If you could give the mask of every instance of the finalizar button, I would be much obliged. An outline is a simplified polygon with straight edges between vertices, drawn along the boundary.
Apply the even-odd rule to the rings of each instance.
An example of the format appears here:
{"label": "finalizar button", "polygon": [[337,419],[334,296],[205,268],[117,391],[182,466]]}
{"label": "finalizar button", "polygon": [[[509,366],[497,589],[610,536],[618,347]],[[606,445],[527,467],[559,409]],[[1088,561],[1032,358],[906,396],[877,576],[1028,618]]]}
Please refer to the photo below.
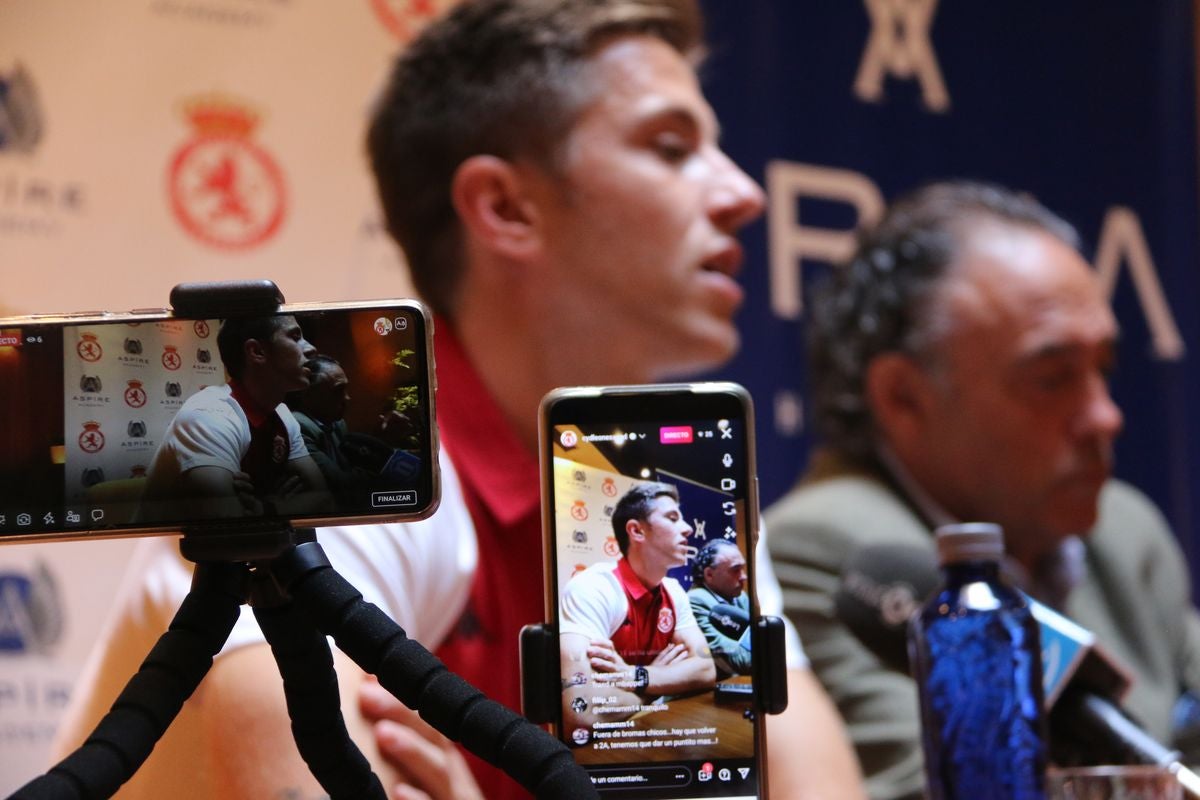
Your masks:
{"label": "finalizar button", "polygon": [[412,506],[416,505],[418,501],[416,490],[404,490],[406,491],[384,492],[376,492],[372,493],[372,507],[378,507],[405,506]]}

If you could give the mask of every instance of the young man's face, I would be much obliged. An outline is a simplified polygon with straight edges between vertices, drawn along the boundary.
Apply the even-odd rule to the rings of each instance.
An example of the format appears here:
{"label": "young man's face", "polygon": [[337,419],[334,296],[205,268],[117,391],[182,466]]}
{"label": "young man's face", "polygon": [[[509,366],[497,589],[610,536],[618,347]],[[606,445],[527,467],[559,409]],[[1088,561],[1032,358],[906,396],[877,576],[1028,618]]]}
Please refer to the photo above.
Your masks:
{"label": "young man's face", "polygon": [[1113,364],[1117,326],[1091,269],[1073,249],[1044,232],[994,223],[969,232],[960,257],[938,297],[949,312],[950,327],[937,352],[929,383],[934,408],[922,438],[927,473],[935,476],[927,489],[957,517],[1002,523],[1011,550],[1034,560],[1068,534],[1086,533],[1096,520],[1100,489],[1110,475],[1113,440],[1122,427],[1122,415],[1109,394],[1107,379]]}
{"label": "young man's face", "polygon": [[667,495],[662,495],[653,499],[650,512],[644,520],[636,522],[640,538],[631,539],[631,547],[635,546],[639,548],[643,558],[670,566],[681,566],[686,564],[689,553],[687,539],[693,530],[683,517],[678,501]]}
{"label": "young man's face", "polygon": [[281,392],[295,391],[308,387],[310,380],[310,372],[305,366],[306,362],[316,354],[315,348],[305,339],[301,328],[294,317],[288,316],[279,320],[266,351],[265,367]]}
{"label": "young man's face", "polygon": [[760,188],[719,149],[714,113],[701,94],[695,73],[681,55],[659,39],[628,35],[606,45],[593,56],[585,72],[595,91],[563,145],[560,173],[546,176],[548,199],[543,205],[548,254],[556,269],[546,290],[569,319],[596,326],[597,345],[625,347],[647,363],[652,378],[680,374],[720,365],[735,353],[740,340],[732,319],[744,296],[736,278],[744,257],[734,233],[761,214],[765,202]]}

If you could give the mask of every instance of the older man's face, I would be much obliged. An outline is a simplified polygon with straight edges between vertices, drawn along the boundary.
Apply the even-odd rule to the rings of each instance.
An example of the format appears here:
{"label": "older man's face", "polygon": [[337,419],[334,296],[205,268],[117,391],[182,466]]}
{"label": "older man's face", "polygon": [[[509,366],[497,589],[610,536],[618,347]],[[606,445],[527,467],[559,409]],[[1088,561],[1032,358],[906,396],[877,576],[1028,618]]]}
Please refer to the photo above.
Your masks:
{"label": "older man's face", "polygon": [[927,368],[934,408],[924,432],[924,481],[933,497],[959,518],[995,521],[1004,525],[1012,552],[1034,560],[1068,534],[1087,532],[1096,520],[1099,491],[1110,474],[1112,443],[1122,426],[1122,415],[1110,396],[1107,379],[1114,360],[1115,320],[1097,285],[1093,272],[1074,250],[1046,233],[992,222],[973,229],[938,299],[949,312],[950,329],[933,351],[933,364]]}
{"label": "older man's face", "polygon": [[720,549],[712,564],[705,570],[704,585],[727,600],[734,601],[745,590],[747,582],[746,560],[734,546]]}

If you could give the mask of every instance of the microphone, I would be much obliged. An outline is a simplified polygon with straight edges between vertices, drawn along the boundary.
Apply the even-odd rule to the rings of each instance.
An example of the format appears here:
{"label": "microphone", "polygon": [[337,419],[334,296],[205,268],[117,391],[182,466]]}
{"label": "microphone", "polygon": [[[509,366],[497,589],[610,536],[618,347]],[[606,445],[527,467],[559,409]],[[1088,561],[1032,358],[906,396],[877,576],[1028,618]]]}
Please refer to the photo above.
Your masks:
{"label": "microphone", "polygon": [[709,619],[715,629],[723,635],[731,639],[738,640],[749,630],[751,621],[747,612],[731,604],[716,603],[709,612]]}
{"label": "microphone", "polygon": [[934,551],[903,545],[880,545],[860,548],[844,565],[839,585],[833,597],[836,616],[885,666],[895,671],[910,675],[907,646],[907,621],[942,582]]}
{"label": "microphone", "polygon": [[[1107,762],[1167,766],[1175,775],[1189,797],[1200,798],[1200,778],[1181,764],[1179,752],[1165,747],[1135,724],[1110,698],[1121,698],[1131,684],[1130,674],[1097,645],[1094,634],[1038,601],[1027,598],[1038,624],[1042,648],[1043,680],[1054,761],[1068,764],[1082,756]],[[942,583],[934,551],[906,545],[882,545],[862,548],[847,561],[833,599],[837,617],[887,668],[910,675],[907,641],[908,620]]]}

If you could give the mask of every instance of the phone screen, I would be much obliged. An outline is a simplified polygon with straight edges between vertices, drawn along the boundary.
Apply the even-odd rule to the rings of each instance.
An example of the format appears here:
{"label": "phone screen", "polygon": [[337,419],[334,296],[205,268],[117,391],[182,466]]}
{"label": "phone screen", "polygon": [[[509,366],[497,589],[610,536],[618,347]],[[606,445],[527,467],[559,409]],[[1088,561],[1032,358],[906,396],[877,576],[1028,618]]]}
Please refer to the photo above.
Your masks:
{"label": "phone screen", "polygon": [[164,531],[205,524],[287,519],[310,521],[420,517],[436,506],[436,444],[433,440],[427,320],[423,307],[406,301],[365,306],[286,308],[275,314],[223,320],[131,315],[76,321],[25,319],[0,322],[0,446],[5,455],[0,471],[0,541]]}
{"label": "phone screen", "polygon": [[752,531],[756,530],[752,419],[748,395],[732,384],[698,384],[579,394],[570,389],[547,399],[543,410],[545,499],[550,564],[550,612],[559,635],[562,694],[558,731],[603,794],[633,798],[759,798],[761,729],[752,703],[750,626],[757,613],[752,571]]}

